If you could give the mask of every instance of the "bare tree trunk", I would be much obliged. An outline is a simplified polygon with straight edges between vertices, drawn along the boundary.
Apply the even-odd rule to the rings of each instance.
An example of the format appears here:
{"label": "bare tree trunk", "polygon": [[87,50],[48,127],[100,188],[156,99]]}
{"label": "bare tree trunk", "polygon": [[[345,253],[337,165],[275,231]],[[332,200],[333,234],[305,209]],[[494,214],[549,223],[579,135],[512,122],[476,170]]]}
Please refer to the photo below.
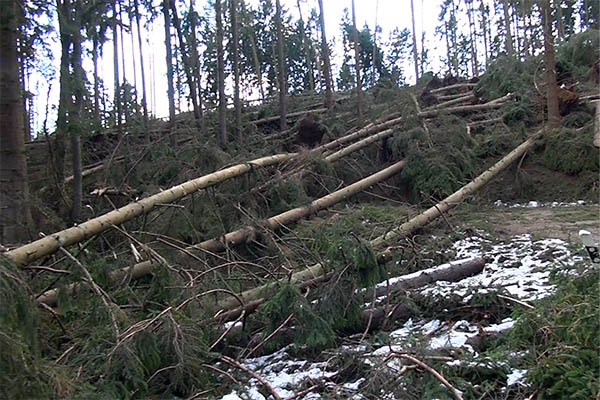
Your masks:
{"label": "bare tree trunk", "polygon": [[95,35],[93,39],[92,52],[93,69],[94,89],[94,118],[97,122],[99,130],[102,126],[102,123],[100,113],[100,101],[99,86],[98,63],[98,39],[95,31]]}
{"label": "bare tree trunk", "polygon": [[478,71],[479,67],[477,59],[476,38],[476,34],[473,19],[473,0],[468,0],[466,5],[469,24],[470,38],[471,53],[472,71],[473,76],[476,77],[478,76]]}
{"label": "bare tree trunk", "polygon": [[141,32],[140,16],[139,13],[138,0],[134,0],[134,10],[136,22],[137,31],[140,62],[141,81],[142,87],[142,104],[144,116],[144,127],[146,131],[146,137],[149,141],[150,136],[148,131],[149,127],[148,114],[146,86],[145,73],[145,69],[143,51],[143,46]]}
{"label": "bare tree trunk", "polygon": [[74,227],[52,234],[6,253],[4,254],[18,265],[22,266],[54,253],[62,246],[66,247],[84,240],[124,222],[151,211],[155,206],[172,202],[201,189],[213,186],[224,181],[247,173],[258,167],[264,167],[288,161],[297,156],[296,153],[274,155],[257,159],[241,164],[232,166],[218,171],[180,184],[146,198],[129,204],[98,217],[94,218]]}
{"label": "bare tree trunk", "polygon": [[256,46],[255,33],[253,28],[251,24],[251,18],[249,18],[249,14],[246,8],[244,0],[239,0],[241,3],[243,15],[246,23],[242,25],[246,27],[246,32],[250,41],[250,45],[255,72],[257,79],[259,92],[263,103],[265,100],[265,95],[263,85],[261,68],[257,50]]}
{"label": "bare tree trunk", "polygon": [[168,90],[169,112],[169,142],[173,149],[176,145],[176,138],[174,133],[175,119],[175,110],[174,87],[172,56],[171,34],[170,29],[170,21],[168,0],[163,0],[162,4],[165,30],[165,42],[166,54],[167,74]]}
{"label": "bare tree trunk", "polygon": [[[126,67],[124,45],[124,37],[125,37],[123,28],[122,7],[121,0],[116,0],[119,8],[119,27],[120,41],[121,63],[122,78],[123,84],[127,84],[126,73]],[[129,98],[129,90],[125,88],[125,90],[121,93],[123,94],[122,103],[122,112],[124,123],[128,124],[130,117],[128,108],[130,99]],[[125,142],[129,141],[126,137]]]}
{"label": "bare tree trunk", "polygon": [[198,97],[196,91],[196,86],[193,77],[192,68],[192,64],[189,59],[187,50],[176,6],[174,0],[168,0],[172,13],[173,24],[177,33],[177,35],[180,47],[180,51],[182,58],[184,71],[190,92],[190,97],[192,101],[196,129],[201,130],[202,122],[202,116],[198,104]]}
{"label": "bare tree trunk", "polygon": [[281,17],[281,7],[280,0],[276,0],[276,16],[277,42],[278,68],[279,90],[280,125],[280,131],[283,131],[287,129],[286,111],[286,94],[287,90],[286,79],[286,74],[284,60],[284,52],[283,33]]}
{"label": "bare tree trunk", "polygon": [[548,119],[551,126],[556,127],[560,124],[560,119],[558,95],[558,89],[556,77],[556,69],[554,43],[554,37],[552,31],[552,21],[550,0],[543,0],[542,4],[543,18],[544,40],[546,71],[546,93],[548,113]]}
{"label": "bare tree trunk", "polygon": [[325,103],[328,110],[332,110],[333,106],[333,98],[331,76],[331,70],[330,63],[329,50],[326,37],[325,28],[324,11],[323,4],[323,0],[319,0],[320,17],[322,50],[323,66],[323,73],[325,81],[326,93],[326,101]]}
{"label": "bare tree trunk", "polygon": [[218,79],[219,101],[219,138],[222,148],[226,148],[227,140],[226,113],[226,106],[227,100],[225,94],[225,74],[224,61],[223,38],[222,9],[221,0],[215,0],[216,26],[217,30],[216,34],[217,56],[217,71]]}
{"label": "bare tree trunk", "polygon": [[238,4],[237,0],[231,0],[231,10],[232,38],[232,48],[234,80],[234,103],[237,138],[239,144],[243,143],[242,111],[242,108],[240,100],[240,73],[238,49],[239,49],[239,36],[238,13],[238,9],[237,11]]}
{"label": "bare tree trunk", "polygon": [[448,76],[452,75],[452,67],[453,65],[451,55],[451,50],[449,40],[448,24],[444,19],[444,34],[446,45],[447,54],[448,72]]}
{"label": "bare tree trunk", "polygon": [[363,117],[362,106],[362,83],[361,76],[360,53],[360,45],[357,26],[356,23],[355,0],[352,0],[352,10],[353,32],[354,50],[355,66],[356,84],[357,102],[357,106],[358,118],[359,124],[362,124]]}
{"label": "bare tree trunk", "polygon": [[[73,171],[72,198],[71,218],[72,222],[77,223],[81,220],[82,194],[82,166],[80,137],[82,129],[82,122],[81,124],[84,92],[84,82],[85,74],[82,65],[82,38],[79,29],[74,29],[72,46],[71,63],[73,79],[72,80],[73,101],[72,112],[69,113],[69,130],[71,138]],[[74,19],[74,25],[78,28],[82,26],[81,16],[82,10],[81,0],[76,0],[76,9]]]}
{"label": "bare tree trunk", "polygon": [[375,23],[373,35],[373,44],[372,61],[371,82],[371,86],[375,86],[375,77],[376,65],[377,43],[377,30],[378,10],[379,0],[376,0],[375,17]]}
{"label": "bare tree trunk", "polygon": [[117,0],[112,1],[113,12],[112,17],[113,15],[112,23],[111,27],[113,32],[113,55],[114,61],[113,65],[114,69],[114,91],[115,113],[115,125],[120,133],[121,118],[122,114],[121,105],[120,93],[119,64],[119,57],[118,34],[117,23],[118,19],[117,8]]}
{"label": "bare tree trunk", "polygon": [[511,21],[509,11],[509,5],[507,0],[502,0],[504,16],[505,33],[506,37],[505,42],[507,54],[509,57],[513,57],[514,55],[513,39],[511,31]]}
{"label": "bare tree trunk", "polygon": [[484,45],[485,66],[487,67],[489,62],[488,35],[487,36],[488,29],[488,23],[486,15],[487,11],[485,7],[485,3],[483,1],[480,3],[481,21],[481,29],[483,33]]}
{"label": "bare tree trunk", "polygon": [[15,0],[3,2],[0,8],[0,112],[0,175],[0,244],[15,244],[26,240],[28,207],[27,173],[24,142],[23,126],[18,119],[22,117],[21,108],[21,94],[19,78],[18,34],[21,17],[20,3]]}
{"label": "bare tree trunk", "polygon": [[310,48],[309,41],[306,35],[300,2],[300,0],[297,0],[297,4],[299,15],[300,29],[300,33],[302,40],[304,51],[305,59],[307,70],[307,77],[309,89],[310,93],[315,91],[314,76],[312,62],[310,56]]}
{"label": "bare tree trunk", "polygon": [[413,0],[411,0],[411,17],[412,25],[413,47],[413,55],[415,71],[415,84],[417,84],[419,79],[419,61],[418,63],[419,58],[418,56],[417,41],[415,24],[414,9],[414,4]]}
{"label": "bare tree trunk", "polygon": [[197,25],[196,14],[194,8],[194,0],[190,0],[189,18],[191,43],[190,44],[192,56],[192,67],[197,87],[198,101],[198,105],[201,122],[200,132],[203,137],[206,133],[203,108],[202,93],[199,55],[197,47],[196,29]]}

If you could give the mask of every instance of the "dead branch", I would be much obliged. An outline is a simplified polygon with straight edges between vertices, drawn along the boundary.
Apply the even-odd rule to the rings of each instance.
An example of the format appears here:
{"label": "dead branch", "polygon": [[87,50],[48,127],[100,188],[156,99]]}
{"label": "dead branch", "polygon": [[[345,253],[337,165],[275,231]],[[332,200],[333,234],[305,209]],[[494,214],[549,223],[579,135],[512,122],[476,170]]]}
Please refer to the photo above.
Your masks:
{"label": "dead branch", "polygon": [[271,394],[275,400],[281,400],[281,398],[270,384],[266,380],[256,373],[247,367],[233,359],[224,355],[220,355],[219,359],[224,362],[245,372],[250,375],[262,384]]}

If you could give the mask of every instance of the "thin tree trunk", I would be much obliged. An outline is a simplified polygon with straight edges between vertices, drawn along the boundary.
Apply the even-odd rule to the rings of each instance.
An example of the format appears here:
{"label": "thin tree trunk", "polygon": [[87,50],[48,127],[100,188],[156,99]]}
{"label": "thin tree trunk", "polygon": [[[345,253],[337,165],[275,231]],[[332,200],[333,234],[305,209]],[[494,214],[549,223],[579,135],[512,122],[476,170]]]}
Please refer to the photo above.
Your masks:
{"label": "thin tree trunk", "polygon": [[296,152],[288,154],[280,154],[257,159],[241,164],[229,167],[218,171],[180,184],[141,200],[134,202],[103,215],[84,222],[77,226],[49,235],[23,246],[5,253],[16,265],[23,266],[56,252],[61,246],[65,247],[74,244],[110,229],[113,225],[117,225],[149,212],[158,205],[173,202],[201,189],[213,186],[223,181],[237,177],[254,170],[258,167],[264,167],[288,161],[297,156]]}
{"label": "thin tree trunk", "polygon": [[239,0],[241,3],[242,11],[245,21],[243,25],[245,28],[247,36],[250,42],[250,46],[252,54],[252,59],[254,66],[255,73],[257,78],[258,87],[262,102],[266,101],[265,100],[265,95],[263,85],[261,68],[256,45],[255,34],[254,30],[251,23],[252,19],[253,18],[249,18],[249,14],[246,8],[244,0]]}
{"label": "thin tree trunk", "polygon": [[484,45],[485,66],[487,68],[489,61],[488,37],[487,32],[487,27],[488,23],[487,21],[485,4],[482,0],[480,4],[481,20],[481,29],[483,33]]}
{"label": "thin tree trunk", "polygon": [[280,0],[276,0],[276,17],[277,41],[278,74],[279,84],[279,97],[280,119],[280,131],[284,132],[287,128],[286,109],[286,93],[287,89],[286,84],[286,74],[284,60],[284,52],[283,33],[281,17],[281,7]]}
{"label": "thin tree trunk", "polygon": [[217,65],[218,86],[219,96],[219,140],[222,148],[226,148],[227,140],[226,113],[226,106],[227,100],[225,94],[225,76],[224,61],[223,38],[222,9],[221,0],[215,0],[216,25]]}
{"label": "thin tree trunk", "polygon": [[379,0],[376,0],[375,15],[375,23],[373,35],[373,44],[372,61],[371,82],[371,86],[375,86],[375,77],[376,65],[377,43],[377,30],[378,10]]}
{"label": "thin tree trunk", "polygon": [[506,34],[505,43],[506,49],[508,57],[513,57],[514,55],[513,39],[511,31],[511,21],[509,11],[509,5],[507,0],[502,0],[503,10],[504,14],[505,36]]}
{"label": "thin tree trunk", "polygon": [[0,101],[0,165],[0,244],[15,244],[26,240],[28,207],[27,173],[24,140],[23,126],[18,119],[22,117],[21,108],[21,94],[19,78],[18,33],[21,18],[20,3],[15,0],[3,2],[0,8],[0,73],[1,90]]}
{"label": "thin tree trunk", "polygon": [[326,100],[325,104],[329,111],[333,109],[333,98],[331,76],[331,70],[330,63],[329,50],[326,37],[325,26],[324,13],[323,0],[318,0],[320,12],[321,37],[322,47],[323,69],[323,73],[325,81],[326,93]]}
{"label": "thin tree trunk", "polygon": [[174,133],[175,119],[175,110],[174,87],[172,56],[171,38],[169,9],[168,2],[170,0],[163,0],[162,4],[164,20],[165,32],[166,63],[167,67],[168,96],[169,106],[169,142],[172,148],[175,148],[176,144],[176,138]]}
{"label": "thin tree trunk", "polygon": [[[82,38],[79,29],[75,29],[73,36],[71,59],[71,66],[73,71],[72,88],[74,100],[71,112],[69,114],[69,130],[71,138],[73,171],[72,198],[71,218],[72,222],[77,223],[81,220],[82,194],[82,171],[81,148],[80,137],[82,129],[82,124],[81,122],[84,97],[84,82],[85,74],[82,65]],[[82,5],[81,0],[76,0],[75,10],[74,25],[78,28],[82,26],[81,16],[82,10]]]}
{"label": "thin tree trunk", "polygon": [[190,97],[192,101],[194,115],[196,128],[201,131],[202,117],[198,104],[198,97],[196,91],[196,86],[193,78],[192,63],[189,59],[183,33],[174,0],[168,0],[172,13],[172,18],[179,42],[181,57],[182,55],[183,67],[190,92]]}
{"label": "thin tree trunk", "polygon": [[356,83],[357,105],[358,118],[359,124],[362,124],[363,117],[362,106],[362,83],[361,76],[360,53],[360,45],[357,26],[356,23],[355,0],[352,0],[352,10],[353,32],[354,49],[355,67]]}
{"label": "thin tree trunk", "polygon": [[113,10],[113,18],[111,27],[113,32],[113,54],[114,82],[114,92],[115,114],[115,125],[120,133],[121,117],[122,113],[121,106],[120,92],[119,63],[119,55],[118,36],[117,23],[118,19],[117,10],[117,1],[113,0],[112,4]]}
{"label": "thin tree trunk", "polygon": [[414,9],[414,4],[413,0],[411,0],[411,19],[412,25],[413,47],[413,54],[415,73],[415,84],[417,84],[419,79],[419,61],[417,45],[417,41],[415,24]]}
{"label": "thin tree trunk", "polygon": [[477,59],[476,39],[476,35],[475,28],[473,20],[473,0],[469,0],[466,5],[469,24],[470,40],[471,51],[472,73],[474,77],[478,77],[478,71],[479,67]]}
{"label": "thin tree trunk", "polygon": [[136,22],[138,41],[140,64],[141,79],[142,89],[142,102],[144,121],[144,127],[146,131],[146,137],[149,141],[150,137],[148,130],[149,128],[148,114],[146,86],[143,44],[141,33],[140,15],[139,14],[138,0],[134,0],[134,10]]}
{"label": "thin tree trunk", "polygon": [[97,32],[94,32],[94,35],[92,48],[92,52],[94,88],[94,108],[93,110],[94,114],[94,118],[98,125],[98,129],[102,129],[102,124],[100,110],[100,99],[99,86],[98,63],[98,43]]}
{"label": "thin tree trunk", "polygon": [[548,115],[548,119],[552,127],[557,127],[560,123],[560,119],[558,95],[558,89],[556,75],[556,67],[554,45],[554,37],[552,31],[552,21],[550,0],[543,0],[542,4],[543,18],[545,56],[546,70],[546,92]]}
{"label": "thin tree trunk", "polygon": [[310,50],[309,41],[307,37],[306,38],[306,33],[301,9],[300,0],[297,0],[297,6],[299,14],[300,30],[304,52],[307,71],[307,75],[308,87],[310,92],[315,92],[314,76],[312,62],[310,56]]}
{"label": "thin tree trunk", "polygon": [[[126,67],[124,45],[124,37],[125,37],[123,28],[122,7],[121,0],[117,0],[119,11],[118,15],[120,43],[121,61],[122,81],[124,85],[123,87],[124,89],[122,93],[123,96],[122,101],[122,114],[124,123],[128,124],[130,116],[128,108],[129,106],[129,91],[126,84],[127,83],[126,74]],[[128,141],[127,137],[124,141]]]}
{"label": "thin tree trunk", "polygon": [[198,103],[198,109],[201,121],[200,132],[203,137],[206,133],[202,97],[201,76],[199,63],[200,64],[199,56],[197,47],[196,30],[197,25],[196,14],[194,8],[194,0],[190,0],[189,20],[190,26],[190,34],[191,42],[190,44],[192,56],[192,67],[197,87]]}
{"label": "thin tree trunk", "polygon": [[239,47],[239,41],[238,6],[237,0],[231,0],[231,10],[232,38],[232,48],[234,80],[234,103],[237,138],[239,144],[243,144],[242,110],[240,99],[240,77],[239,54],[238,55]]}
{"label": "thin tree trunk", "polygon": [[452,74],[452,66],[451,49],[449,41],[449,37],[448,24],[444,19],[444,35],[446,44],[447,54],[448,71],[448,75],[451,76]]}

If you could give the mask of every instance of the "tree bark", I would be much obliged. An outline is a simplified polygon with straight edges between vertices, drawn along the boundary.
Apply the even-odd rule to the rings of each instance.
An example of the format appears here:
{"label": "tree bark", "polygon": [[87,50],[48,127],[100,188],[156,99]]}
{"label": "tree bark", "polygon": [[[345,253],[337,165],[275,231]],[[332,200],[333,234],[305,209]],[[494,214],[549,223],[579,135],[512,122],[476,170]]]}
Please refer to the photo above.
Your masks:
{"label": "tree bark", "polygon": [[18,266],[22,266],[56,252],[61,246],[66,247],[84,240],[140,215],[147,213],[158,204],[170,203],[201,189],[215,185],[221,182],[247,173],[258,167],[264,167],[286,161],[295,157],[296,153],[269,156],[257,159],[246,163],[233,166],[186,182],[141,200],[127,205],[103,215],[92,219],[76,226],[50,235],[8,252],[4,254]]}
{"label": "tree bark", "polygon": [[216,28],[217,63],[217,68],[219,99],[219,140],[222,148],[226,148],[227,140],[226,112],[227,100],[225,94],[225,72],[224,61],[223,38],[222,9],[221,0],[215,0]]}
{"label": "tree bark", "polygon": [[473,0],[469,0],[466,2],[468,21],[469,25],[470,41],[471,53],[472,73],[474,77],[478,77],[478,71],[479,67],[477,59],[477,54],[476,43],[477,45],[476,34],[473,19]]}
{"label": "tree bark", "polygon": [[190,0],[189,18],[191,43],[190,44],[192,56],[192,65],[196,86],[197,84],[198,105],[200,117],[200,132],[203,137],[206,133],[203,107],[201,79],[200,68],[200,63],[197,45],[196,30],[197,25],[196,14],[194,7],[194,0]]}
{"label": "tree bark", "polygon": [[[538,132],[468,184],[439,203],[405,223],[370,242],[371,246],[375,249],[382,248],[385,244],[410,234],[423,227],[464,200],[469,195],[478,190],[496,176],[513,162],[523,156],[525,152],[532,148],[536,138],[541,134]],[[222,310],[232,310],[239,306],[238,298],[246,304],[258,301],[277,287],[278,282],[271,282],[240,293],[234,298],[223,299],[217,302],[216,308]],[[289,277],[288,282],[299,284],[320,277],[326,273],[325,267],[319,263],[295,273]],[[394,252],[388,248],[378,253],[378,262],[385,262],[391,260]]]}
{"label": "tree bark", "polygon": [[117,1],[113,0],[112,3],[113,12],[112,15],[113,18],[111,28],[113,32],[113,46],[114,90],[115,116],[115,125],[120,132],[121,118],[122,114],[120,92],[119,65],[119,54],[117,20],[118,22],[117,5]]}
{"label": "tree bark", "polygon": [[192,63],[189,58],[188,54],[188,50],[186,45],[177,10],[174,0],[168,0],[172,14],[173,24],[177,33],[177,35],[180,47],[180,51],[183,63],[183,67],[190,92],[190,97],[192,101],[195,123],[196,127],[200,132],[202,125],[202,114],[199,108],[198,101],[198,96],[196,90],[197,89],[194,81],[192,69]]}
{"label": "tree bark", "polygon": [[558,93],[558,89],[556,75],[556,69],[554,45],[554,37],[552,31],[552,21],[550,0],[543,0],[542,4],[543,18],[544,44],[545,52],[546,74],[546,92],[548,119],[552,127],[557,127],[560,123],[560,119]]}
{"label": "tree bark", "polygon": [[82,65],[82,38],[80,32],[82,26],[81,15],[83,6],[80,0],[76,0],[73,21],[74,28],[72,45],[71,62],[72,74],[73,78],[71,81],[72,85],[73,101],[72,109],[69,115],[69,129],[71,140],[71,145],[73,169],[72,199],[71,218],[73,223],[78,223],[81,218],[82,196],[82,171],[81,148],[80,138],[82,129],[82,115],[84,96],[85,74]]}
{"label": "tree bark", "polygon": [[24,131],[19,119],[22,115],[21,110],[21,92],[19,74],[18,33],[22,14],[20,10],[20,2],[12,0],[3,3],[0,7],[0,153],[0,243],[5,245],[18,243],[26,240],[28,207],[27,174],[24,141]]}
{"label": "tree bark", "polygon": [[503,10],[504,14],[505,36],[506,36],[505,41],[506,50],[509,57],[513,57],[514,55],[513,39],[511,31],[511,21],[509,11],[509,5],[507,0],[502,0]]}
{"label": "tree bark", "polygon": [[417,45],[416,29],[415,25],[414,8],[414,4],[413,0],[411,0],[411,19],[412,25],[413,47],[413,55],[415,71],[415,84],[417,84],[419,79],[419,61]]}
{"label": "tree bark", "polygon": [[321,42],[322,50],[321,48],[323,63],[323,73],[325,82],[326,92],[326,100],[325,104],[328,110],[332,111],[333,105],[333,98],[331,76],[331,68],[330,63],[329,50],[326,37],[325,26],[324,13],[323,0],[319,0],[320,17],[321,35]]}
{"label": "tree bark", "polygon": [[252,54],[252,58],[254,66],[255,73],[257,78],[258,87],[262,102],[266,101],[265,100],[265,95],[263,85],[261,68],[257,50],[256,45],[255,33],[253,28],[251,24],[251,18],[249,18],[249,14],[246,8],[244,0],[240,0],[242,8],[242,12],[246,21],[244,25],[250,42],[250,46]]}
{"label": "tree bark", "polygon": [[148,131],[149,127],[149,120],[148,114],[146,85],[145,72],[144,56],[142,39],[141,32],[140,16],[139,13],[138,0],[134,0],[134,11],[136,23],[137,31],[140,62],[141,81],[142,87],[142,102],[144,122],[144,127],[146,131],[146,137],[148,141],[150,139],[150,135]]}
{"label": "tree bark", "polygon": [[483,34],[484,43],[484,47],[485,65],[487,69],[489,62],[488,38],[487,32],[488,32],[487,24],[488,26],[487,17],[487,10],[484,2],[483,1],[480,3],[481,23],[481,30]]}
{"label": "tree bark", "polygon": [[237,138],[239,144],[243,144],[242,108],[240,98],[240,77],[239,54],[238,55],[239,47],[239,35],[238,12],[237,8],[238,4],[237,0],[231,0],[231,13],[232,35],[232,42],[233,40],[232,48],[234,79],[234,103]]}
{"label": "tree bark", "polygon": [[280,131],[284,132],[287,128],[286,111],[286,94],[287,90],[286,79],[286,74],[284,60],[284,50],[283,33],[281,17],[281,7],[280,0],[276,0],[276,20],[275,18],[277,34],[277,56],[278,60],[279,98],[280,120]]}
{"label": "tree bark", "polygon": [[93,110],[94,114],[94,118],[98,126],[99,131],[102,127],[102,123],[100,111],[100,91],[99,86],[98,63],[98,49],[99,45],[98,40],[97,33],[95,30],[93,39],[92,50],[93,74],[94,83],[93,81],[94,89],[94,108]]}
{"label": "tree bark", "polygon": [[[346,199],[351,196],[362,191],[375,184],[392,176],[401,170],[405,164],[404,159],[389,167],[339,190],[311,202],[310,204],[292,209],[258,223],[259,226],[273,230],[280,229],[298,220],[306,217]],[[216,239],[211,239],[187,248],[187,250],[198,250],[200,249],[212,252],[217,252],[225,250],[226,248],[250,241],[256,238],[259,233],[257,228],[253,226],[248,226],[232,232],[230,232]]]}
{"label": "tree bark", "polygon": [[166,62],[167,70],[167,74],[168,92],[167,90],[169,105],[169,143],[173,149],[176,145],[176,138],[174,133],[175,119],[174,78],[172,54],[171,35],[170,28],[171,24],[170,22],[169,7],[168,2],[171,0],[162,0],[162,9],[164,18],[165,34]]}
{"label": "tree bark", "polygon": [[307,70],[307,75],[308,87],[310,92],[315,92],[314,76],[313,67],[310,55],[310,48],[309,41],[306,35],[300,2],[300,0],[297,0],[297,6],[299,14],[300,33],[302,40]]}
{"label": "tree bark", "polygon": [[357,26],[356,23],[355,0],[352,0],[352,10],[353,32],[354,49],[355,67],[356,82],[357,104],[358,120],[361,125],[363,118],[362,105],[362,82],[361,77],[360,54],[360,45]]}

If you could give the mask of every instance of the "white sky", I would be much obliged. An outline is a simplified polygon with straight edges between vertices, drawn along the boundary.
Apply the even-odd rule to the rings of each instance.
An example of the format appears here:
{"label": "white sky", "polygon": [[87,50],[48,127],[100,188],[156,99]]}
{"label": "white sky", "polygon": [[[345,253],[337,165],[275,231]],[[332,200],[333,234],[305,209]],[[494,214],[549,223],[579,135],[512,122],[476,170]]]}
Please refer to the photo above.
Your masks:
{"label": "white sky", "polygon": [[[161,14],[152,24],[149,32],[142,31],[145,55],[146,85],[150,110],[156,117],[166,117],[168,113],[164,35],[163,19]],[[410,0],[355,0],[358,29],[366,24],[373,30],[377,16],[377,25],[381,26],[383,31],[378,40],[387,40],[390,32],[396,27],[401,30],[405,28],[411,29]],[[441,54],[445,54],[445,47],[434,35],[434,30],[438,23],[438,16],[442,0],[414,0],[417,35],[420,47],[421,30],[426,31],[426,43],[434,71],[439,69],[437,60]],[[323,0],[325,12],[327,37],[330,42],[335,38],[338,44],[341,40],[340,23],[344,8],[351,10],[351,0]],[[36,95],[34,114],[34,131],[40,129],[44,119],[48,86],[48,82],[37,74],[32,74],[28,89]],[[100,74],[111,97],[113,89],[113,54],[112,40],[104,45],[99,67]],[[129,82],[133,84],[133,63],[130,56],[136,54],[136,71],[138,90],[141,98],[141,79],[136,36],[132,47],[130,34],[125,34],[126,75]],[[55,58],[53,64],[57,73],[52,85],[50,104],[57,107],[59,90],[58,75],[60,56],[60,47],[56,38],[52,46]],[[281,0],[283,8],[289,11],[295,20],[298,16],[296,0]],[[318,10],[318,0],[301,0],[305,21],[312,6]],[[93,80],[91,56],[84,61],[89,81]],[[405,73],[409,82],[414,81],[413,68],[409,63],[405,67]],[[339,56],[333,60],[334,72],[340,63],[341,49],[336,48],[333,52]],[[201,13],[208,3],[204,0],[196,0],[196,10]],[[50,127],[54,126],[55,114],[51,109],[48,123]],[[257,5],[260,0],[246,0],[249,5]],[[181,109],[187,109],[187,104],[181,104]],[[113,36],[109,29],[108,35]],[[153,81],[155,87],[150,87]]]}

